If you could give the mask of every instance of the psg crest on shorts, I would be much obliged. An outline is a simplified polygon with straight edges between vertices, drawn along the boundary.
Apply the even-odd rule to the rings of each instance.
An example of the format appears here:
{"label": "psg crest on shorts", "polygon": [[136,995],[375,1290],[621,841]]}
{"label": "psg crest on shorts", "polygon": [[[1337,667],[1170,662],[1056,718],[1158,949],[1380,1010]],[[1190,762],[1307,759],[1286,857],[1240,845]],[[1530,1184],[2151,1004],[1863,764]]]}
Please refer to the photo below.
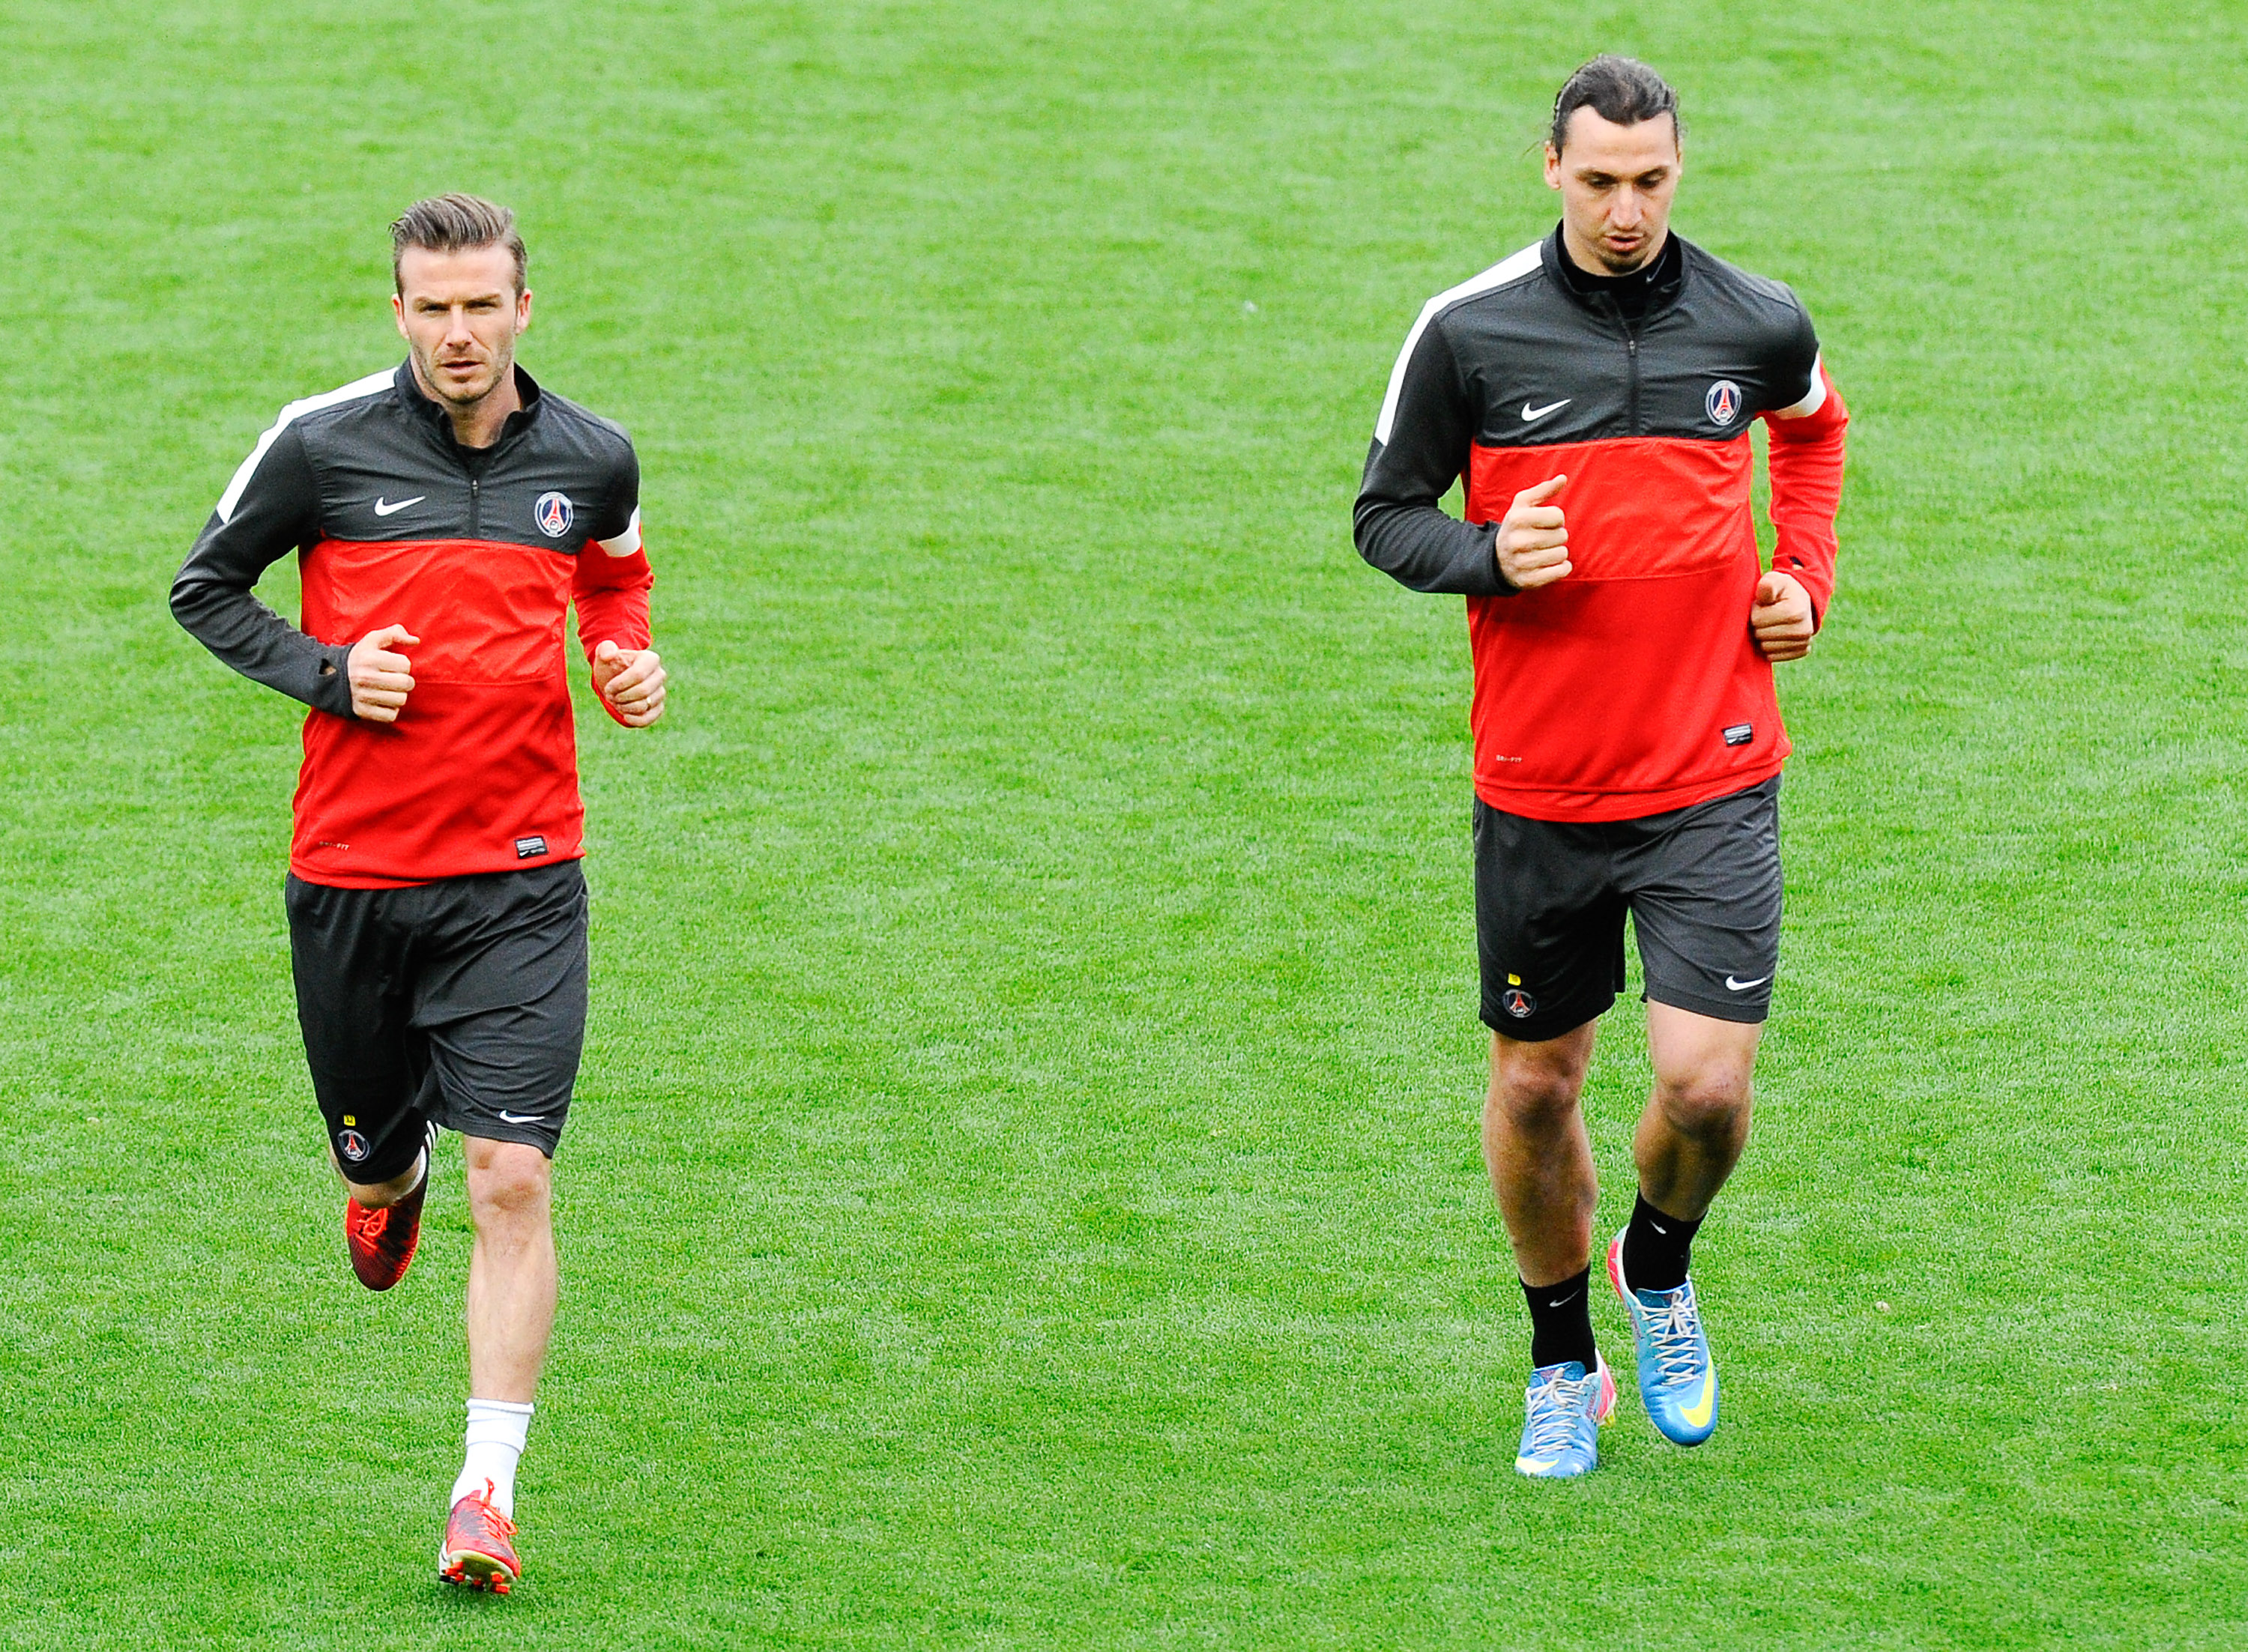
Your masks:
{"label": "psg crest on shorts", "polygon": [[1517,1018],[1525,1018],[1533,1013],[1536,1006],[1534,997],[1518,987],[1506,989],[1501,997],[1502,1006],[1509,1015]]}
{"label": "psg crest on shorts", "polygon": [[342,1157],[350,1162],[356,1163],[365,1161],[372,1150],[367,1141],[358,1130],[347,1128],[340,1133],[337,1138],[338,1148]]}
{"label": "psg crest on shorts", "polygon": [[541,495],[536,502],[534,516],[537,526],[547,537],[559,538],[567,532],[573,517],[572,503],[566,495],[559,491],[550,491]]}
{"label": "psg crest on shorts", "polygon": [[1711,421],[1721,427],[1730,425],[1738,415],[1742,401],[1741,391],[1737,384],[1728,380],[1720,380],[1711,386],[1705,398],[1706,411]]}

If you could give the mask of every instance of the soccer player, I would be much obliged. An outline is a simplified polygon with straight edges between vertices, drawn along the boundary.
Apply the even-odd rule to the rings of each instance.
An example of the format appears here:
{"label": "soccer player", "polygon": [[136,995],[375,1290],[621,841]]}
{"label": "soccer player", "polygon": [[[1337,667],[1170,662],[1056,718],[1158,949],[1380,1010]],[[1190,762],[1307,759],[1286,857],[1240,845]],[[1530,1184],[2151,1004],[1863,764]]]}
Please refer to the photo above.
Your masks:
{"label": "soccer player", "polygon": [[[512,1487],[555,1312],[559,1276],[549,1210],[552,1166],[580,1058],[587,997],[587,898],[564,622],[573,600],[595,689],[615,722],[642,729],[662,715],[667,676],[651,641],[635,454],[623,429],[538,386],[514,360],[533,308],[513,213],[469,195],[419,201],[393,224],[395,321],[410,353],[401,366],[286,407],[234,476],[176,577],[170,604],[181,623],[236,671],[309,705],[285,895],[298,1014],[314,1090],[345,1189],[347,1251],[360,1282],[381,1292],[404,1277],[417,1244],[436,1127],[462,1133],[474,1239],[466,1291],[469,1377],[465,1463],[452,1490],[438,1568],[444,1580],[507,1593],[517,1578]],[[264,568],[293,549],[301,558],[302,629],[261,606],[251,592]]]}
{"label": "soccer player", "polygon": [[[1634,1140],[1639,1197],[1606,1263],[1634,1330],[1639,1391],[1657,1429],[1683,1446],[1706,1440],[1717,1419],[1718,1382],[1688,1264],[1694,1237],[1749,1134],[1753,1062],[1777,969],[1781,910],[1778,780],[1787,753],[1771,668],[1806,654],[1832,595],[1847,415],[1804,308],[1786,286],[1748,274],[1669,231],[1683,151],[1675,93],[1647,65],[1605,55],[1580,67],[1557,94],[1543,164],[1563,211],[1554,233],[1425,305],[1391,373],[1355,510],[1355,541],[1365,559],[1415,591],[1466,594],[1473,661],[1473,843],[1483,1018],[1495,1035],[1483,1134],[1485,1160],[1530,1307],[1532,1365],[1517,1468],[1530,1477],[1570,1477],[1594,1468],[1615,1385],[1595,1347],[1587,1296],[1597,1182],[1580,1098],[1600,1018],[1624,984],[1623,921],[1629,912],[1643,968],[1654,1088]],[[1762,567],[1752,523],[1751,421],[1766,420],[1775,557]],[[1439,509],[1454,482],[1463,481],[1463,521]]]}

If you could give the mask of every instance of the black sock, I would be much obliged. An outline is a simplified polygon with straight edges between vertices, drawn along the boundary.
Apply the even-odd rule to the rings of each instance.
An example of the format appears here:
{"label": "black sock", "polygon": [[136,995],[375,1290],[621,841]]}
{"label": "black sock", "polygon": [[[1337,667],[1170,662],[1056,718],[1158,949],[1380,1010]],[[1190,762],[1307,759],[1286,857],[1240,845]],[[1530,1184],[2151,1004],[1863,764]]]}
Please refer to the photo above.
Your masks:
{"label": "black sock", "polygon": [[1689,1271],[1692,1243],[1703,1219],[1688,1220],[1669,1216],[1654,1206],[1639,1195],[1623,1243],[1623,1273],[1631,1289],[1673,1290],[1685,1283]]}
{"label": "black sock", "polygon": [[1523,1285],[1532,1322],[1532,1362],[1534,1369],[1575,1360],[1589,1372],[1594,1369],[1596,1358],[1589,1312],[1589,1266],[1573,1278],[1546,1286]]}

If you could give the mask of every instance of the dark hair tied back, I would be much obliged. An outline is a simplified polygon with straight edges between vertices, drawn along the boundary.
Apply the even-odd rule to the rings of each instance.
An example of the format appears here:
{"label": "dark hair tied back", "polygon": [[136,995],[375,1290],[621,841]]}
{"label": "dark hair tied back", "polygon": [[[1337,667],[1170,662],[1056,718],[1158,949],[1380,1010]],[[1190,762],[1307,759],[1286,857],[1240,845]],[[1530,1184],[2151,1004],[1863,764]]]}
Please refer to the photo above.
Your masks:
{"label": "dark hair tied back", "polygon": [[1668,114],[1672,120],[1675,135],[1683,142],[1683,129],[1676,93],[1655,70],[1641,61],[1614,54],[1601,54],[1582,65],[1568,79],[1556,96],[1548,141],[1558,154],[1564,147],[1569,120],[1578,108],[1589,106],[1606,120],[1626,127]]}

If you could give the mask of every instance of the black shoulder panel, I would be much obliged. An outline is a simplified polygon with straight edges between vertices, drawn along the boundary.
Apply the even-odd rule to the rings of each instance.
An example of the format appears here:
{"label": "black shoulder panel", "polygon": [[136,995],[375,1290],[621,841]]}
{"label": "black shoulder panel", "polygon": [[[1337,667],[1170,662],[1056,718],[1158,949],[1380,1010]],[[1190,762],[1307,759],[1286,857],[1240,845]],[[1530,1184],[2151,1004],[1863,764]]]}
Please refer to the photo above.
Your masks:
{"label": "black shoulder panel", "polygon": [[514,422],[494,448],[463,450],[403,383],[390,394],[365,397],[298,418],[307,457],[319,478],[323,538],[364,543],[467,539],[539,546],[574,555],[615,517],[618,499],[637,489],[630,442],[620,428],[552,393],[540,392],[534,415]]}
{"label": "black shoulder panel", "polygon": [[1808,389],[1818,346],[1806,315],[1788,288],[1741,270],[1683,241],[1684,272],[1676,299],[1633,324],[1598,298],[1575,295],[1548,271],[1463,300],[1436,317],[1477,415],[1477,443],[1485,447],[1527,447],[1638,437],[1726,441],[1737,438],[1757,415],[1799,401]]}

